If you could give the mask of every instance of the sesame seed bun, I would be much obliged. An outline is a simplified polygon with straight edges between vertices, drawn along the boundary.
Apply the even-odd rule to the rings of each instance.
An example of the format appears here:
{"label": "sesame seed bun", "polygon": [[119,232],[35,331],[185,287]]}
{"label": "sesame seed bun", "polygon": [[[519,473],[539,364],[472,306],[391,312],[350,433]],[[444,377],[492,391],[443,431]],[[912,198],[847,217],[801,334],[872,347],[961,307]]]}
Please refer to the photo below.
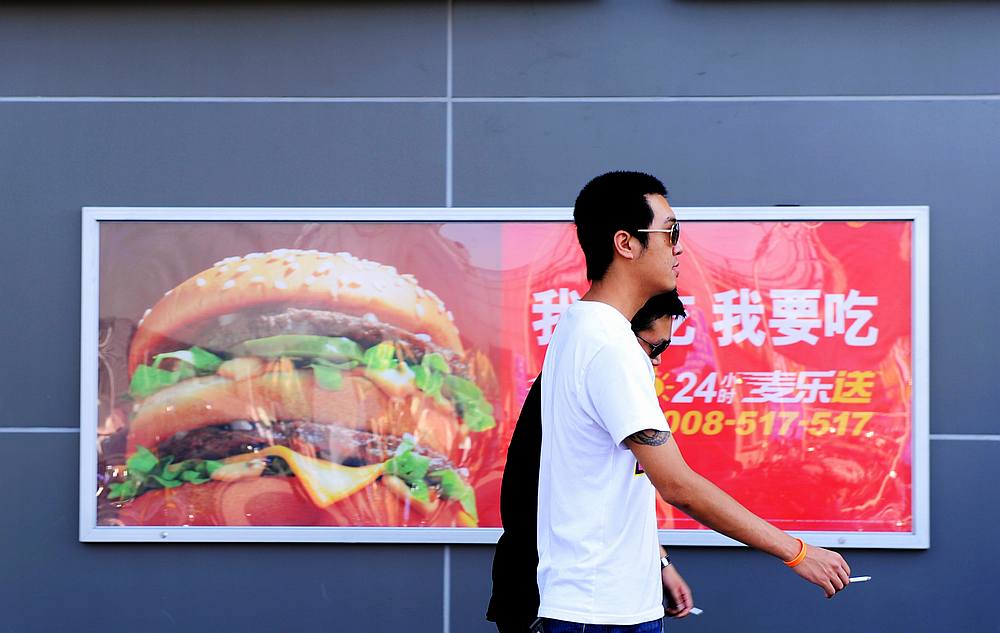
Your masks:
{"label": "sesame seed bun", "polygon": [[296,306],[341,313],[359,317],[372,313],[382,322],[409,332],[424,334],[439,346],[461,355],[465,352],[451,314],[435,293],[423,289],[412,275],[399,274],[395,268],[342,253],[280,249],[266,253],[251,253],[242,257],[230,257],[193,276],[165,294],[141,319],[129,351],[129,374],[169,347],[173,339],[190,340],[200,329],[218,328],[217,317],[247,310],[266,310],[268,306]]}

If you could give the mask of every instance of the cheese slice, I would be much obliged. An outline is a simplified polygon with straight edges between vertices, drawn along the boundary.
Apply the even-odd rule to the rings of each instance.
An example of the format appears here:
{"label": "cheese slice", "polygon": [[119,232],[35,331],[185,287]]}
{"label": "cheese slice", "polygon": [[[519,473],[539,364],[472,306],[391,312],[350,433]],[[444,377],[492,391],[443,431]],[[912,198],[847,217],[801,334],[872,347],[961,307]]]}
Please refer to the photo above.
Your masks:
{"label": "cheese slice", "polygon": [[323,509],[347,497],[370,484],[383,474],[385,467],[384,463],[373,464],[360,467],[351,467],[302,455],[284,446],[272,446],[256,452],[232,457],[223,461],[227,463],[235,463],[267,456],[280,457],[288,464],[315,505]]}

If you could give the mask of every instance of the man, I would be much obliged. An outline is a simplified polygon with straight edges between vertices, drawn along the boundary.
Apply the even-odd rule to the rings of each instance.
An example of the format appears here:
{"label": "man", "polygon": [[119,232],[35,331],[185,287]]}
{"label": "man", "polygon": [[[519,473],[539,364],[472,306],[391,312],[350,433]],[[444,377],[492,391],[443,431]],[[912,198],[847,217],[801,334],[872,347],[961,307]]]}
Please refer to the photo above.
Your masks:
{"label": "man", "polygon": [[[504,529],[496,548],[493,565],[493,591],[487,613],[487,619],[496,622],[498,633],[528,633],[530,625],[536,619],[539,602],[536,574],[538,561],[536,541],[536,519],[539,457],[541,442],[541,381],[536,378],[525,400],[509,446],[501,491],[501,513]],[[671,338],[674,318],[686,316],[683,305],[675,290],[652,297],[630,320],[636,341],[648,355],[653,366],[658,366]],[[671,564],[662,570],[662,583],[672,606],[667,612],[673,617],[685,617],[693,605],[690,590]]]}
{"label": "man", "polygon": [[716,531],[777,557],[807,580],[821,586],[829,598],[848,584],[849,567],[838,553],[807,545],[760,519],[687,466],[665,422],[652,385],[652,368],[648,358],[636,345],[628,321],[650,297],[676,288],[680,228],[662,183],[650,175],[633,172],[612,172],[595,178],[583,188],[573,209],[578,238],[585,256],[590,290],[564,313],[550,341],[541,373],[542,430],[537,528],[539,611],[545,633],[580,632],[599,633],[607,626],[634,633],[660,632],[663,613],[653,487],[663,499]]}

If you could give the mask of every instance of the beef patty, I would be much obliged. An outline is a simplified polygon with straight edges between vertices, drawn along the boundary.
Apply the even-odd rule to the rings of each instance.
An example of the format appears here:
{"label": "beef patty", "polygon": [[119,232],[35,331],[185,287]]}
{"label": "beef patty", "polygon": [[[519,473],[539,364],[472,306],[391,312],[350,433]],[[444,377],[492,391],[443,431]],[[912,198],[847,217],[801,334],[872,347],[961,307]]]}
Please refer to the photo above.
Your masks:
{"label": "beef patty", "polygon": [[[206,459],[217,460],[236,455],[253,452],[274,445],[286,446],[301,454],[349,466],[358,466],[382,462],[393,456],[403,439],[393,436],[377,435],[369,431],[350,429],[338,426],[294,421],[275,422],[268,425],[240,420],[229,424],[201,428],[193,431],[179,433],[158,445],[157,452],[160,456],[173,455],[175,463],[188,459]],[[445,457],[419,445],[412,449],[414,453],[430,458],[430,470],[453,468]]]}

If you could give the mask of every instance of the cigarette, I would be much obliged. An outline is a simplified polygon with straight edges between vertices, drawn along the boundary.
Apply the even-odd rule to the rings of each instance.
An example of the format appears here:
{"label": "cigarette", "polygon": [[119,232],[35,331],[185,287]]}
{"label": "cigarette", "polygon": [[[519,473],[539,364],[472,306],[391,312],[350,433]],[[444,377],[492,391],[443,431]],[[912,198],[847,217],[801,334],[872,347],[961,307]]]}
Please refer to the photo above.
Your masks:
{"label": "cigarette", "polygon": [[696,607],[692,607],[689,612],[694,615],[700,615],[704,612],[703,611],[702,609]]}
{"label": "cigarette", "polygon": [[872,577],[870,576],[860,576],[856,577],[850,577],[849,580],[850,583],[857,583],[870,581]]}

